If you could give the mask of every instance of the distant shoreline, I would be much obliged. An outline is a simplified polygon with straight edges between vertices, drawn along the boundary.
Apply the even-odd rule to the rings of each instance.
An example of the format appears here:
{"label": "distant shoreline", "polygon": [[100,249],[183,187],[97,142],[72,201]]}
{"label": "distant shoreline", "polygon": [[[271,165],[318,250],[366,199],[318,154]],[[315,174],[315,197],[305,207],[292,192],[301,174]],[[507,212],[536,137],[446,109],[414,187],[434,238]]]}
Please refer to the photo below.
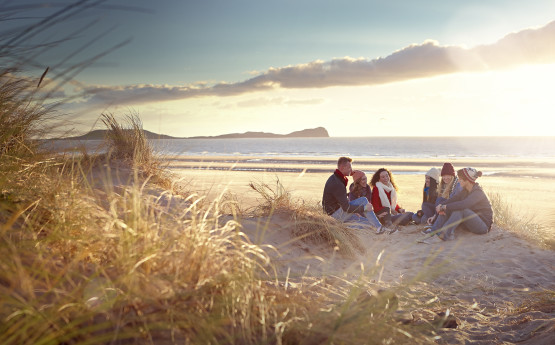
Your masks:
{"label": "distant shoreline", "polygon": [[[531,159],[485,159],[481,160],[473,159],[411,159],[403,158],[397,159],[393,158],[359,159],[354,158],[353,164],[355,168],[369,173],[381,167],[386,167],[392,170],[395,174],[410,175],[424,174],[431,167],[441,168],[444,162],[449,161],[458,169],[467,166],[471,166],[483,171],[485,176],[509,177],[526,177],[555,179],[555,159],[548,162]],[[317,157],[303,158],[280,157],[242,156],[229,157],[223,156],[161,156],[160,159],[168,164],[168,168],[172,170],[202,170],[243,172],[292,173],[303,173],[316,174],[329,173],[334,170],[337,159],[322,159]]]}
{"label": "distant shoreline", "polygon": [[[445,162],[448,161],[458,165],[471,165],[475,167],[509,166],[513,167],[532,168],[551,168],[555,169],[555,159],[540,162],[538,159],[530,158],[468,158],[457,157],[443,158],[399,158],[391,157],[389,158],[379,157],[374,158],[353,158],[355,165],[378,165],[401,166],[426,166],[441,165]],[[335,158],[311,157],[269,156],[216,156],[204,155],[192,156],[190,155],[184,156],[161,155],[163,161],[184,162],[225,163],[254,163],[263,165],[266,164],[296,164],[319,165],[335,165],[339,157]]]}

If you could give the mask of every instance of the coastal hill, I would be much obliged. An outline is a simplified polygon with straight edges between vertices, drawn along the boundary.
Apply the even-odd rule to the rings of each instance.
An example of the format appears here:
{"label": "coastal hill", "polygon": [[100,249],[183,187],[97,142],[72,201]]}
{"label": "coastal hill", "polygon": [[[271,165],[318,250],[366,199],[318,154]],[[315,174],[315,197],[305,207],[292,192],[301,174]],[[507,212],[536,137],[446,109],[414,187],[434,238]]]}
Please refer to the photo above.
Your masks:
{"label": "coastal hill", "polygon": [[[174,137],[143,130],[148,139],[213,139],[236,138],[280,138],[303,137],[330,137],[326,129],[321,127],[310,129],[306,129],[292,132],[288,134],[278,134],[263,132],[256,132],[234,133],[215,136],[180,137]],[[80,136],[68,137],[63,139],[72,140],[101,140],[105,138],[107,130],[95,130]]]}
{"label": "coastal hill", "polygon": [[[71,140],[104,140],[106,136],[107,130],[94,130],[80,136],[66,137],[60,139]],[[161,134],[159,134],[145,130],[144,129],[145,136],[149,139],[180,139],[178,138]]]}
{"label": "coastal hill", "polygon": [[256,132],[234,133],[216,136],[207,136],[191,137],[187,139],[207,139],[216,138],[220,139],[225,138],[277,138],[300,137],[330,137],[326,129],[322,127],[316,127],[318,128],[299,130],[301,131],[295,131],[288,134],[278,134],[263,132]]}

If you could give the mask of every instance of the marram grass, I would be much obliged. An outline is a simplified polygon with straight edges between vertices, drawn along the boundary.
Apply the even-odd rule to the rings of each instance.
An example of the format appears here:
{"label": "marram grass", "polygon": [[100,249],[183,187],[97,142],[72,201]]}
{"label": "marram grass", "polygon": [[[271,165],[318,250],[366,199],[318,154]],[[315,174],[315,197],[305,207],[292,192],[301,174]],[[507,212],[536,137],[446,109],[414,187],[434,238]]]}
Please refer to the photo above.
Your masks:
{"label": "marram grass", "polygon": [[[337,288],[323,282],[303,287],[284,289],[277,278],[269,275],[271,263],[262,248],[251,243],[242,232],[238,220],[220,221],[221,215],[214,204],[206,209],[200,209],[194,199],[181,200],[171,212],[149,196],[141,193],[142,183],[133,183],[122,192],[110,194],[108,209],[99,204],[88,191],[78,192],[76,185],[68,182],[71,177],[69,172],[64,179],[40,186],[43,197],[32,207],[23,211],[11,225],[2,229],[1,253],[4,258],[0,278],[2,283],[0,316],[3,321],[0,331],[4,344],[103,343],[153,343],[166,342],[202,344],[318,343],[325,340],[331,343],[350,343],[359,339],[367,343],[367,322],[374,322],[382,331],[375,331],[376,339],[403,337],[405,332],[389,334],[385,329],[393,330],[399,327],[380,312],[372,312],[369,305],[347,302],[351,298],[349,290],[338,292]],[[7,215],[18,213],[2,212]]]}
{"label": "marram grass", "polygon": [[[194,196],[175,196],[171,198],[138,172],[142,166],[127,157],[127,165],[108,157],[99,157],[91,164],[88,159],[56,157],[32,162],[32,155],[25,163],[12,165],[8,171],[1,167],[1,210],[0,254],[4,259],[0,264],[0,332],[3,344],[125,344],[129,343],[258,344],[380,343],[394,341],[429,342],[428,335],[396,322],[383,303],[355,303],[362,290],[374,289],[366,278],[356,287],[344,281],[331,284],[325,279],[289,281],[274,275],[273,264],[263,247],[252,243],[241,231],[240,218],[223,217],[223,210],[234,209],[232,200],[218,200],[208,203]],[[283,197],[280,202],[294,212],[297,223],[307,222],[314,241],[331,235],[316,235],[321,229],[310,212]],[[114,189],[113,176],[128,182]],[[91,174],[103,177],[92,181]]]}
{"label": "marram grass", "polygon": [[489,198],[494,212],[494,224],[513,233],[519,237],[523,238],[537,245],[547,248],[551,250],[555,250],[555,229],[551,226],[535,222],[533,216],[525,216],[522,214],[510,204],[506,202],[500,193],[488,193]]}

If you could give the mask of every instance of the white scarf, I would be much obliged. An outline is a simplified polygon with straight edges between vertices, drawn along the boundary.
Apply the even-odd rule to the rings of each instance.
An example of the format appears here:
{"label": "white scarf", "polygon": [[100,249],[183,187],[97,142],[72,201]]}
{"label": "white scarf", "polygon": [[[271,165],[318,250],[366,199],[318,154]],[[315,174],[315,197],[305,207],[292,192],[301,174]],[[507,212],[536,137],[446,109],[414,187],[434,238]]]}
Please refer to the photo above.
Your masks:
{"label": "white scarf", "polygon": [[[395,214],[396,212],[395,207],[396,209],[397,201],[397,196],[395,188],[390,184],[391,185],[386,185],[381,182],[377,182],[375,185],[378,189],[379,195],[381,202],[382,206],[387,207],[391,208],[390,209],[391,214]],[[391,203],[386,193],[386,191],[391,193]]]}

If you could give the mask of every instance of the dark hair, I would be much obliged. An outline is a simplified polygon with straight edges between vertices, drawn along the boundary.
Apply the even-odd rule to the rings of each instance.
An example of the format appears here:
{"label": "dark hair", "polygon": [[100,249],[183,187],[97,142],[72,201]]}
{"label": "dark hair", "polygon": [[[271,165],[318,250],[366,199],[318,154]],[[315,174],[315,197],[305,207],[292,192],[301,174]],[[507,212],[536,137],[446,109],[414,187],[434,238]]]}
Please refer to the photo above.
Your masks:
{"label": "dark hair", "polygon": [[[426,193],[427,192],[423,191],[423,201],[433,203],[435,204],[438,194],[438,185],[437,181],[434,178],[430,178],[430,185],[428,191],[428,197],[426,197]],[[424,188],[426,188],[426,186],[424,183]]]}
{"label": "dark hair", "polygon": [[373,187],[375,187],[376,183],[380,180],[380,174],[384,171],[386,171],[388,174],[390,178],[390,181],[392,185],[395,189],[396,190],[398,189],[394,181],[392,173],[387,169],[385,168],[381,168],[377,170],[372,177],[370,184]]}
{"label": "dark hair", "polygon": [[338,160],[337,165],[338,167],[347,163],[351,163],[352,161],[352,159],[348,157],[340,157]]}

